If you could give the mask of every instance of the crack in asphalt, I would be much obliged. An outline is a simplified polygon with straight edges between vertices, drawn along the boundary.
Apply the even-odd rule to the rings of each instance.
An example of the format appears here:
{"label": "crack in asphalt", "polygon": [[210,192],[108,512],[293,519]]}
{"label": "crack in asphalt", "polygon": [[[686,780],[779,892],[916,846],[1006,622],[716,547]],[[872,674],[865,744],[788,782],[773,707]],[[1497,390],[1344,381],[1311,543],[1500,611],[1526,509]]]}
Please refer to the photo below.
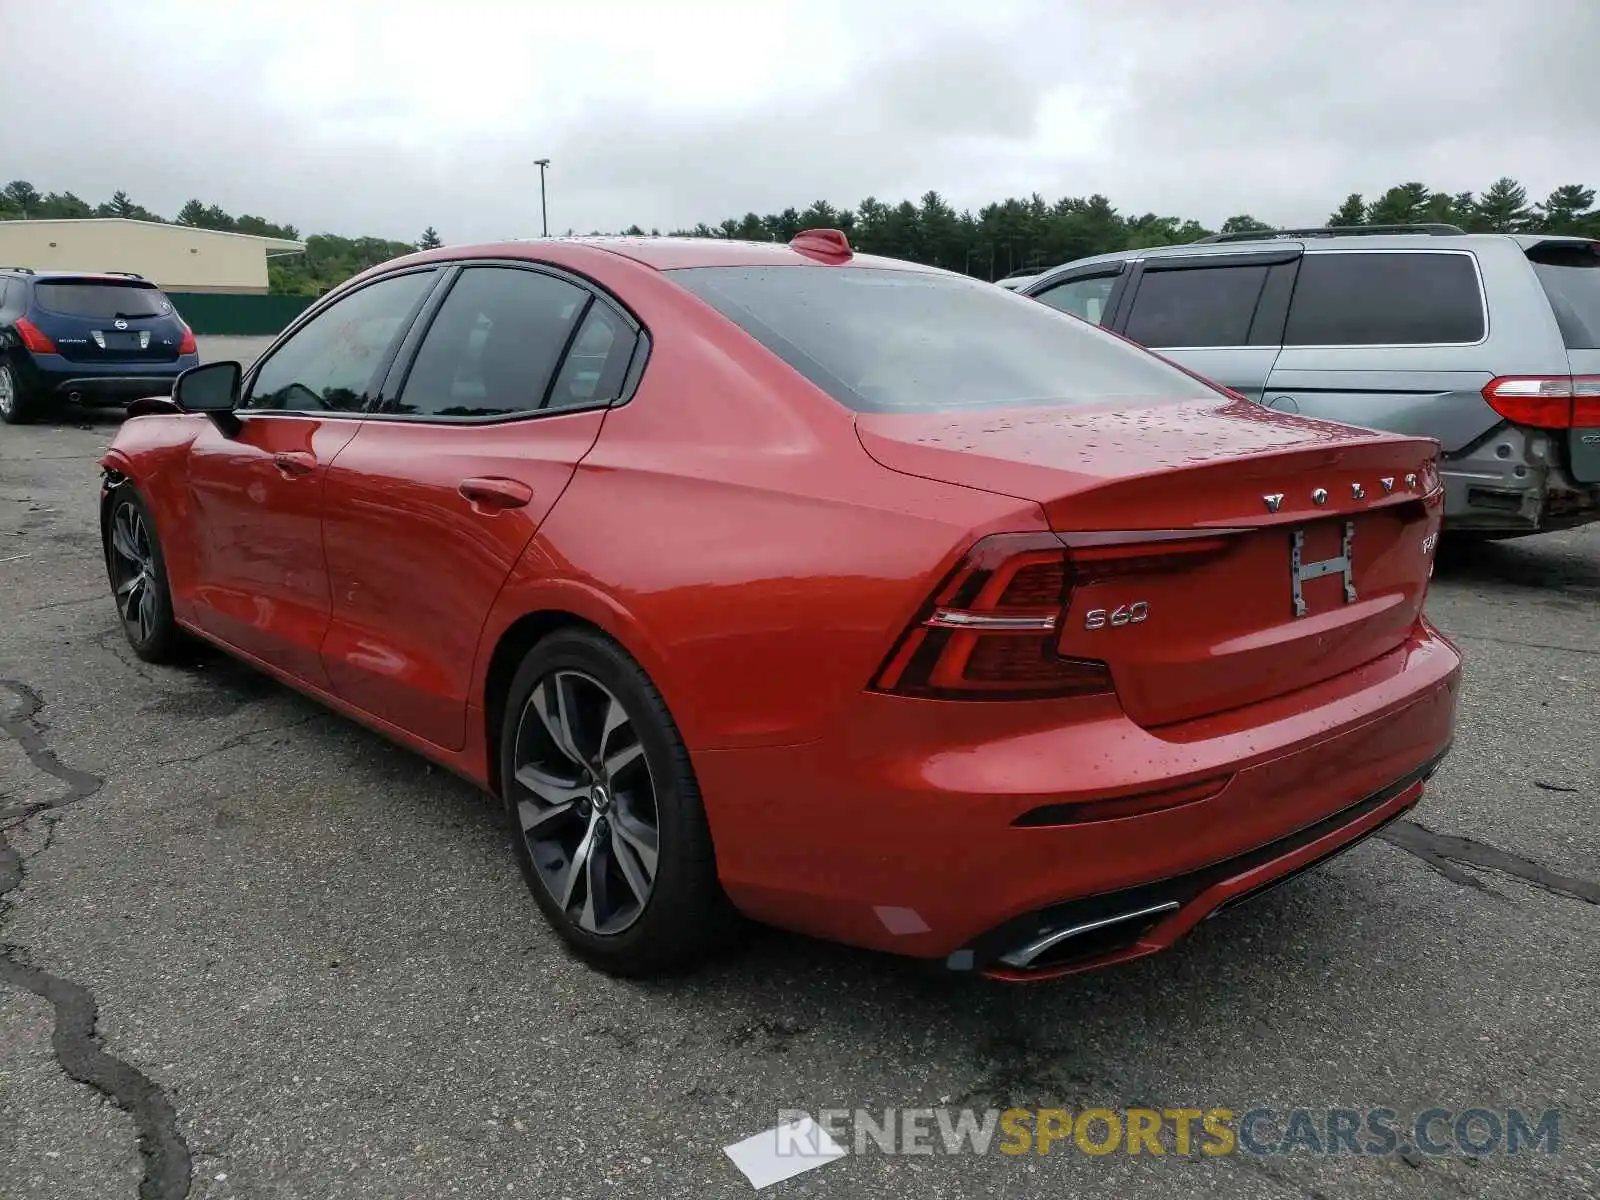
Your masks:
{"label": "crack in asphalt", "polygon": [[147,682],[159,685],[161,681],[151,674],[142,661],[129,657],[123,648],[126,644],[125,636],[119,628],[113,627],[96,635],[93,640],[99,647]]}
{"label": "crack in asphalt", "polygon": [[294,729],[325,718],[331,714],[314,712],[293,721],[250,729],[230,736],[212,747],[187,755],[159,760],[157,765],[191,764],[245,744],[255,737]]}
{"label": "crack in asphalt", "polygon": [[[97,1003],[85,986],[20,961],[16,947],[0,944],[0,980],[49,1002],[54,1010],[53,1051],[67,1077],[100,1091],[133,1119],[145,1168],[139,1190],[140,1200],[182,1200],[189,1192],[192,1168],[191,1157],[179,1131],[176,1111],[159,1086],[136,1068],[107,1052],[96,1039]],[[57,818],[49,815],[96,794],[105,783],[101,777],[64,764],[47,743],[45,727],[36,718],[45,706],[41,695],[27,684],[0,678],[0,686],[12,692],[21,703],[12,714],[0,720],[0,731],[17,743],[33,767],[66,785],[56,800],[25,805],[6,811],[7,823],[0,826],[0,919],[9,909],[7,898],[25,879],[25,862],[6,836],[7,831],[31,817],[45,814],[49,823],[44,844],[32,857],[53,846]]]}
{"label": "crack in asphalt", "polygon": [[1600,649],[1589,647],[1580,647],[1528,641],[1492,635],[1463,633],[1452,632],[1451,636],[1460,640],[1472,640],[1523,648],[1557,651],[1566,654],[1591,655],[1600,655]]}
{"label": "crack in asphalt", "polygon": [[1510,877],[1552,894],[1600,906],[1600,883],[1558,873],[1538,863],[1466,837],[1438,833],[1412,821],[1402,820],[1393,823],[1377,834],[1378,838],[1414,855],[1428,867],[1452,882],[1494,894],[1494,889],[1477,876],[1461,868],[1469,867]]}

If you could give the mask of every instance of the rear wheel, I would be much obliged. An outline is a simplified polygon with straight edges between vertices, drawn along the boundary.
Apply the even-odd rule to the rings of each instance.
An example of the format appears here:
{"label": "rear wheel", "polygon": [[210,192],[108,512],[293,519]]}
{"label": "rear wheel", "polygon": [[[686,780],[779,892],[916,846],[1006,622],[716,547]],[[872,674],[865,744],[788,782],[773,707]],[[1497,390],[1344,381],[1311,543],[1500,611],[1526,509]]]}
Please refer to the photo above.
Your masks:
{"label": "rear wheel", "polygon": [[510,688],[500,744],[502,790],[519,864],[539,906],[569,946],[590,963],[613,973],[633,976],[663,973],[689,964],[723,943],[736,921],[718,882],[709,828],[686,750],[662,698],[643,670],[611,640],[588,630],[562,630],[530,649]]}
{"label": "rear wheel", "polygon": [[30,423],[38,416],[40,406],[34,390],[10,362],[0,362],[0,420],[7,424],[17,425]]}
{"label": "rear wheel", "polygon": [[182,645],[182,634],[173,617],[170,593],[161,548],[148,509],[130,484],[124,483],[115,491],[105,536],[108,573],[123,630],[132,649],[142,659],[155,663],[173,661]]}

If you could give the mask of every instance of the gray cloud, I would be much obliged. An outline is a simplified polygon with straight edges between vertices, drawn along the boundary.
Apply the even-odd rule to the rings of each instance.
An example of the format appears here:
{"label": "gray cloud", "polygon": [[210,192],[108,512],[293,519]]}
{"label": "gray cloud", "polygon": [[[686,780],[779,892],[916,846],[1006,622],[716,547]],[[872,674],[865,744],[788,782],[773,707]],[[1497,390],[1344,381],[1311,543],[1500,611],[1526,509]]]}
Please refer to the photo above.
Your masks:
{"label": "gray cloud", "polygon": [[[1520,178],[1536,196],[1567,181],[1600,184],[1600,142],[1591,81],[1600,10],[1593,0],[1532,0],[1515,9],[1476,1],[1236,0],[1222,7],[1130,0],[1120,5],[964,4],[947,9],[898,2],[845,8],[850,37],[810,80],[805,62],[732,112],[607,87],[608,63],[571,63],[574,116],[536,108],[420,125],[432,94],[474,86],[470,61],[328,104],[314,120],[292,100],[318,94],[318,77],[294,78],[283,44],[229,29],[230,11],[215,8],[193,41],[123,5],[91,6],[93,20],[59,22],[42,6],[9,6],[7,44],[27,46],[0,79],[0,106],[29,117],[0,125],[0,173],[100,201],[118,187],[169,216],[191,196],[318,230],[413,238],[430,223],[455,242],[536,233],[539,183],[531,159],[549,155],[552,228],[674,227],[814,201],[900,200],[936,188],[959,207],[1037,190],[1050,198],[1101,192],[1126,211],[1171,213],[1215,222],[1242,210],[1273,221],[1319,221],[1350,191],[1374,192],[1412,178],[1449,191],[1482,188],[1503,173]],[[740,49],[737,27],[713,38],[697,26],[681,71],[701,74]],[[347,69],[382,76],[385,65],[356,56]]]}

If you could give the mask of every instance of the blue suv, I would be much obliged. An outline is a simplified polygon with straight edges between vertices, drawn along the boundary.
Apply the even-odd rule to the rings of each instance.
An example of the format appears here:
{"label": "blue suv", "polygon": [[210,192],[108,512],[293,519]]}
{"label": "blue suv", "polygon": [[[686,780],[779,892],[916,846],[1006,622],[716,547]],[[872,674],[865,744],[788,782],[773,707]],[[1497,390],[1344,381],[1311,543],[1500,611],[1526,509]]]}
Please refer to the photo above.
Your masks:
{"label": "blue suv", "polygon": [[62,401],[78,404],[124,406],[141,396],[170,394],[176,375],[200,362],[194,335],[158,286],[134,274],[37,271],[26,268],[0,268],[0,419],[9,424],[27,423]]}

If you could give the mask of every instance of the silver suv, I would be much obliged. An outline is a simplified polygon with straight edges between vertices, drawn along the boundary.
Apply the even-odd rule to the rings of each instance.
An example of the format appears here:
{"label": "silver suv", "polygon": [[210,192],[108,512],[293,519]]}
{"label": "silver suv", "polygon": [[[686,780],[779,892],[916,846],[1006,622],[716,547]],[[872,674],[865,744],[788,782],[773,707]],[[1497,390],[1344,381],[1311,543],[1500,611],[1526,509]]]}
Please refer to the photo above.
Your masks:
{"label": "silver suv", "polygon": [[1118,332],[1269,408],[1439,440],[1447,493],[1446,522],[1450,530],[1503,537],[1565,528],[1600,519],[1600,242],[1584,238],[1538,235],[1470,234],[1448,225],[1293,230],[1216,236],[1197,243],[1114,253],[1079,260],[1047,271],[1018,289],[1020,293]]}

